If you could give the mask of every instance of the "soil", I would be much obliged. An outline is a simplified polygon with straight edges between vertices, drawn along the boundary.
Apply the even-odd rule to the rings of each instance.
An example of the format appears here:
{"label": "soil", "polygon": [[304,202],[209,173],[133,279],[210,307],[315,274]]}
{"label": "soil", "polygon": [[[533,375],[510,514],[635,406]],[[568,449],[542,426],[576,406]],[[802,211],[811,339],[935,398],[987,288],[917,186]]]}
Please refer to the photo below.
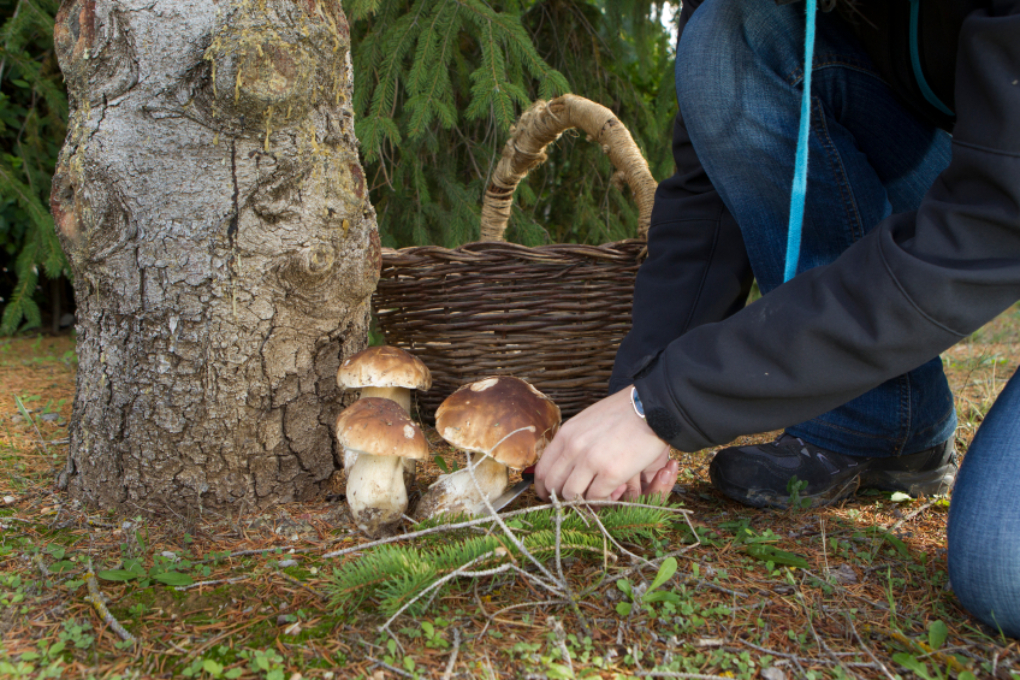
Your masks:
{"label": "soil", "polygon": [[[907,677],[908,668],[931,676],[1020,678],[1020,645],[977,624],[959,608],[945,576],[946,498],[893,500],[889,494],[867,493],[818,511],[756,511],[733,504],[716,493],[707,480],[708,452],[676,455],[683,465],[672,501],[687,521],[670,522],[658,540],[610,546],[602,556],[573,555],[558,565],[580,602],[576,610],[546,592],[533,568],[457,579],[416,616],[404,615],[383,631],[385,602],[379,592],[360,601],[337,599],[333,580],[374,553],[370,548],[332,559],[326,553],[368,543],[351,524],[343,500],[343,474],[334,475],[329,495],[311,502],[280,505],[267,512],[181,517],[159,525],[140,518],[94,514],[53,487],[65,459],[75,376],[74,338],[64,335],[0,339],[0,677],[396,678],[649,677],[779,678],[794,677]],[[943,356],[958,403],[958,448],[964,452],[980,422],[1020,360],[1020,307],[1015,307]],[[636,593],[649,586],[668,554],[679,549],[678,570],[659,590],[672,594],[652,607],[620,613],[630,599],[613,579],[623,575]],[[91,565],[110,613],[139,641],[126,644],[92,603],[84,579]],[[428,429],[430,443],[447,468],[465,463]],[[466,534],[442,533],[406,546],[455,545]],[[442,472],[436,459],[419,468],[419,492]],[[170,571],[184,575],[194,583],[179,591],[157,580]],[[506,510],[526,509],[541,504],[530,490]],[[129,566],[145,574],[110,580]],[[737,443],[766,441],[777,433],[762,433]],[[763,560],[755,545],[772,550]],[[697,534],[700,544],[684,548]]]}

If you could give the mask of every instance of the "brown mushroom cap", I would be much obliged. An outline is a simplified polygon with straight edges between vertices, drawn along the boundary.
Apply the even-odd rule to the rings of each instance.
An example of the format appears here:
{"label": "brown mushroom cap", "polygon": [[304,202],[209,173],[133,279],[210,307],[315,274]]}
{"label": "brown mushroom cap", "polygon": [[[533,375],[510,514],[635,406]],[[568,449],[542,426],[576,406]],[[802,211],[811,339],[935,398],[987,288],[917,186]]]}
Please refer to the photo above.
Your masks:
{"label": "brown mushroom cap", "polygon": [[338,385],[345,388],[382,387],[399,387],[427,391],[431,386],[431,374],[423,362],[411,354],[392,345],[370,347],[344,360],[337,374]]}
{"label": "brown mushroom cap", "polygon": [[381,398],[363,398],[345,409],[337,418],[336,429],[338,441],[344,448],[367,454],[381,456],[395,456],[420,460],[427,460],[429,450],[427,442],[420,428],[396,402]]}
{"label": "brown mushroom cap", "polygon": [[502,464],[515,468],[523,468],[535,463],[539,455],[558,430],[561,417],[559,409],[552,400],[525,381],[515,377],[503,376],[489,378],[463,386],[448,397],[440,406],[436,413],[436,427],[441,436],[453,446],[468,451],[486,453]]}

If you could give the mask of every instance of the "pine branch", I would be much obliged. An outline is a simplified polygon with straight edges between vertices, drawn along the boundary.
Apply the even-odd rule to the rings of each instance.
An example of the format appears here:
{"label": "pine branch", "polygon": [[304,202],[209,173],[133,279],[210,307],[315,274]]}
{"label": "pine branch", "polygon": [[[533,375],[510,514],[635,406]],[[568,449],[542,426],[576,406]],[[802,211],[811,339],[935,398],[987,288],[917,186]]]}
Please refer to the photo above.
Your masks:
{"label": "pine branch", "polygon": [[[342,566],[334,572],[330,587],[333,606],[354,605],[369,597],[379,599],[379,611],[389,614],[412,606],[424,591],[438,593],[437,582],[444,587],[456,579],[448,578],[469,564],[479,569],[493,569],[510,562],[515,563],[529,554],[535,559],[556,559],[558,553],[563,555],[588,553],[602,557],[606,556],[604,538],[609,537],[612,542],[663,535],[668,518],[678,511],[674,507],[642,504],[608,508],[601,521],[587,521],[578,514],[563,515],[557,527],[555,508],[547,506],[527,514],[528,520],[517,519],[507,522],[508,529],[516,532],[520,546],[493,534],[455,539],[446,531],[439,537],[440,524],[422,526],[416,534],[419,539],[419,547],[383,545]],[[560,506],[579,508],[577,502]],[[433,542],[440,544],[433,549],[426,549]],[[453,523],[453,527],[475,521]]]}

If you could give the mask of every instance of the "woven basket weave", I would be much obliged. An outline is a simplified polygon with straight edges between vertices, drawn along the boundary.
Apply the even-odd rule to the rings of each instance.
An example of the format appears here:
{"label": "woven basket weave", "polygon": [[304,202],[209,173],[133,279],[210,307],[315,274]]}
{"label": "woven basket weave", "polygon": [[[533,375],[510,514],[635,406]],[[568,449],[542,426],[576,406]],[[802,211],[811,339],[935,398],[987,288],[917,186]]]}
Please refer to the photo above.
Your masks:
{"label": "woven basket weave", "polygon": [[[422,415],[430,419],[441,401],[459,386],[486,376],[506,374],[524,378],[552,398],[567,418],[605,396],[616,350],[630,327],[634,279],[645,252],[645,243],[655,185],[647,165],[626,129],[608,109],[580,97],[567,95],[548,102],[538,102],[523,114],[505,148],[486,195],[482,213],[482,241],[453,249],[429,246],[383,251],[382,273],[373,301],[386,343],[406,349],[424,361],[433,374],[433,389],[417,396]],[[533,248],[502,242],[514,189],[528,171],[545,160],[545,148],[565,130],[575,127],[582,129],[609,154],[618,174],[630,185],[639,208],[639,238],[602,245],[552,245]]]}

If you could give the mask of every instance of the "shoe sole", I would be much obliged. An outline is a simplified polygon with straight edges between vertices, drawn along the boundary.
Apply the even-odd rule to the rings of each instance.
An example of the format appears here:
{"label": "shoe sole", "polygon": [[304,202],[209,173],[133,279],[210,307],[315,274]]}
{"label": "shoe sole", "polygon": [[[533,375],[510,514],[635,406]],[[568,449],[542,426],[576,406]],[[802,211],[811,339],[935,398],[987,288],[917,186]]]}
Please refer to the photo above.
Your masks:
{"label": "shoe sole", "polygon": [[869,470],[861,474],[861,488],[871,488],[885,491],[902,492],[914,497],[940,495],[947,494],[952,487],[958,468],[957,464],[952,462],[930,471],[920,472]]}
{"label": "shoe sole", "polygon": [[[710,477],[714,486],[729,498],[745,505],[758,508],[788,509],[791,505],[789,495],[778,495],[773,490],[765,489],[741,489],[728,484],[718,476],[714,468],[710,468]],[[818,494],[799,496],[802,509],[823,507],[829,505],[852,495],[857,491],[861,483],[861,475],[851,478]]]}
{"label": "shoe sole", "polygon": [[[874,489],[892,492],[903,492],[913,497],[947,494],[952,487],[958,467],[954,462],[929,471],[921,472],[870,470],[818,494],[801,496],[801,508],[818,508],[827,506],[853,495],[860,489]],[[710,468],[710,475],[713,485],[729,498],[746,505],[758,508],[788,509],[791,505],[789,495],[781,496],[769,489],[739,489],[728,484],[717,475],[715,469]]]}

